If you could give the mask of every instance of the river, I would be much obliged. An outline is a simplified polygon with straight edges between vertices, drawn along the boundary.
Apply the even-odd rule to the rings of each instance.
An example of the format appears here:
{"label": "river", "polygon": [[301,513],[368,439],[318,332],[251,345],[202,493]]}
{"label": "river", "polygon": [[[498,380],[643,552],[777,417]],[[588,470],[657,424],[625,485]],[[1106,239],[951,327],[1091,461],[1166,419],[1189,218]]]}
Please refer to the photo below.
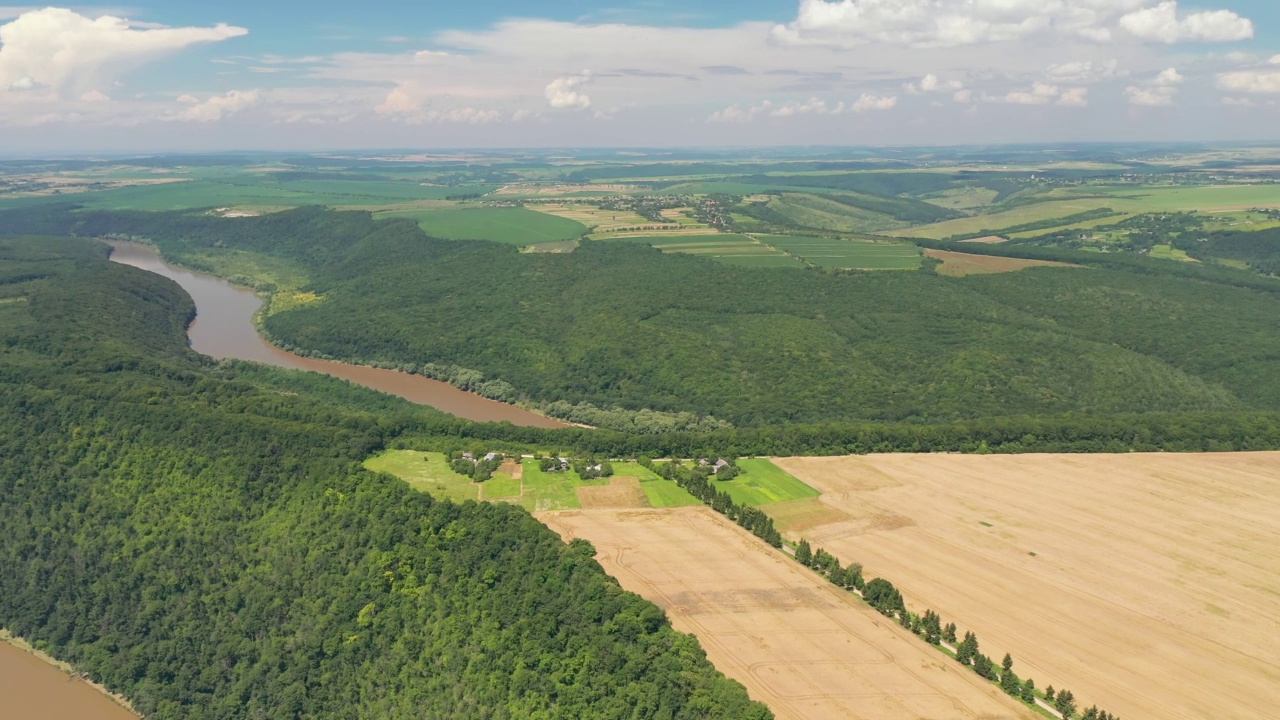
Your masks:
{"label": "river", "polygon": [[7,720],[137,720],[138,716],[118,704],[87,683],[71,677],[58,668],[25,651],[0,640],[0,718]]}
{"label": "river", "polygon": [[271,345],[258,334],[252,319],[263,302],[254,292],[213,276],[184,270],[165,263],[150,245],[121,241],[111,241],[113,261],[159,274],[177,282],[195,301],[197,316],[188,331],[192,347],[198,352],[218,359],[229,358],[254,361],[279,367],[320,372],[438,409],[459,417],[479,421],[508,421],[516,425],[549,428],[567,427],[565,423],[515,406],[491,400],[459,389],[445,382],[395,371],[303,357]]}

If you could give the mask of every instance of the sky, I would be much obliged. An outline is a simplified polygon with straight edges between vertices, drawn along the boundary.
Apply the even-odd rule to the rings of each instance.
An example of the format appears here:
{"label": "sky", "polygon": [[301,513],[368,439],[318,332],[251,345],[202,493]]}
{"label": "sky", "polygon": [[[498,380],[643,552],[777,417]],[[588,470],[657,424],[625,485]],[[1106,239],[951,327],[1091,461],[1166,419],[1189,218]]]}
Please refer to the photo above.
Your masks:
{"label": "sky", "polygon": [[364,4],[333,0],[245,0],[143,2],[134,5],[0,6],[0,154],[429,148],[883,145],[1167,141],[1280,141],[1280,1],[1260,0],[745,0],[676,3],[663,0],[388,1]]}

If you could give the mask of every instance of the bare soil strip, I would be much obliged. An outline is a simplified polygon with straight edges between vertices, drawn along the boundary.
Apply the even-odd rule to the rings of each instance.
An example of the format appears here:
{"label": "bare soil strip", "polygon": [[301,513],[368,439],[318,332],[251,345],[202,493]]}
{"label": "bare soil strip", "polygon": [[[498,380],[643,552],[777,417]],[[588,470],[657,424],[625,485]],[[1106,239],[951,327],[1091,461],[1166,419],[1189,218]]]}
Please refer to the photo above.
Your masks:
{"label": "bare soil strip", "polygon": [[896,583],[914,611],[930,608],[978,635],[983,653],[995,659],[1012,652],[1019,675],[1072,690],[1085,706],[1096,704],[1129,720],[1225,720],[1276,717],[1280,699],[1280,453],[1227,454],[1026,455],[1016,456],[911,455],[779,459],[776,464],[824,493],[820,501],[850,515],[850,520],[805,529],[803,536],[845,561],[862,562],[868,579],[879,574]]}
{"label": "bare soil strip", "polygon": [[1080,267],[1075,265],[1059,262],[991,256],[930,249],[923,251],[927,257],[943,260],[943,264],[938,269],[938,273],[947,276],[961,276],[1009,272],[1013,272],[1033,267]]}
{"label": "bare soil strip", "polygon": [[565,511],[539,514],[539,518],[567,539],[586,538],[597,547],[599,562],[627,588],[664,607],[677,629],[696,635],[717,668],[745,685],[752,697],[768,704],[780,720],[912,720],[923,718],[966,720],[1029,719],[1036,715],[863,604],[705,507],[629,511],[601,510]]}

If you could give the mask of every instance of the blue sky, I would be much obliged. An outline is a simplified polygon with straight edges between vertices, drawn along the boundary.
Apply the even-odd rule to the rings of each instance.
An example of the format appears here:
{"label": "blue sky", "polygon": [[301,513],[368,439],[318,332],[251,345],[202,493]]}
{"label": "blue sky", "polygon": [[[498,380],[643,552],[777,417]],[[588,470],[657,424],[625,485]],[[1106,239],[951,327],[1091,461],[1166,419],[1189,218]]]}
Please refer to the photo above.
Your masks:
{"label": "blue sky", "polygon": [[54,8],[0,6],[0,153],[27,150],[426,147],[471,146],[777,144],[930,144],[1134,140],[1280,140],[1280,3],[1269,0],[752,0],[695,3],[641,2],[370,2],[371,9],[336,0],[227,0]]}

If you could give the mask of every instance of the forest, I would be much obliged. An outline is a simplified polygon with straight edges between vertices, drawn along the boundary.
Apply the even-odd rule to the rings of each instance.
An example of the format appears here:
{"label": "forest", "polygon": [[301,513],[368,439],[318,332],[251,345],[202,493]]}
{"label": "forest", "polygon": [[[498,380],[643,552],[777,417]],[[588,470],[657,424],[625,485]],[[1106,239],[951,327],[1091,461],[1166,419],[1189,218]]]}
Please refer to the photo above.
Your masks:
{"label": "forest", "polygon": [[179,263],[228,248],[290,260],[305,268],[309,292],[322,299],[271,313],[262,326],[278,344],[295,351],[409,370],[463,368],[478,387],[494,381],[515,399],[543,406],[564,402],[634,413],[643,410],[711,416],[740,428],[861,423],[943,424],[994,418],[1209,413],[1270,413],[1280,410],[1280,375],[1272,371],[1280,349],[1280,283],[1245,271],[1050,248],[988,246],[967,251],[1064,260],[1080,266],[961,278],[944,278],[930,271],[882,273],[733,267],[628,243],[584,243],[575,253],[530,255],[496,243],[436,241],[405,220],[373,221],[368,214],[306,208],[254,218],[225,219],[193,214],[85,211],[50,206],[0,213],[0,226],[15,232],[146,237]]}
{"label": "forest", "polygon": [[673,631],[661,609],[624,590],[599,567],[588,542],[562,540],[517,506],[439,501],[359,465],[405,422],[429,423],[440,417],[356,390],[321,398],[307,387],[336,384],[205,359],[188,350],[184,332],[194,307],[177,285],[150,273],[109,263],[102,243],[72,238],[0,238],[0,509],[0,624],[129,699],[147,718],[772,718],[771,713],[712,667],[694,638]]}

